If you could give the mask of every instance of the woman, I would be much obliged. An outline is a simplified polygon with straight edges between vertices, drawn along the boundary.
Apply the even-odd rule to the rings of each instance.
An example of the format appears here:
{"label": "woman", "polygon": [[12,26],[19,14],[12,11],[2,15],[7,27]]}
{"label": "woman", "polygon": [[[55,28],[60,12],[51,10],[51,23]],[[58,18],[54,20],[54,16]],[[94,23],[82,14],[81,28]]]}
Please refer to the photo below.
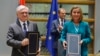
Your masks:
{"label": "woman", "polygon": [[81,8],[79,7],[73,7],[71,10],[71,15],[70,13],[71,17],[71,21],[65,23],[64,26],[64,27],[61,34],[61,38],[60,39],[63,44],[64,49],[68,48],[67,47],[66,35],[67,33],[76,34],[80,34],[81,36],[81,38],[79,39],[81,39],[79,43],[81,46],[81,56],[88,56],[88,50],[87,46],[91,41],[90,33],[90,29],[88,23],[83,21],[82,22],[83,17]]}

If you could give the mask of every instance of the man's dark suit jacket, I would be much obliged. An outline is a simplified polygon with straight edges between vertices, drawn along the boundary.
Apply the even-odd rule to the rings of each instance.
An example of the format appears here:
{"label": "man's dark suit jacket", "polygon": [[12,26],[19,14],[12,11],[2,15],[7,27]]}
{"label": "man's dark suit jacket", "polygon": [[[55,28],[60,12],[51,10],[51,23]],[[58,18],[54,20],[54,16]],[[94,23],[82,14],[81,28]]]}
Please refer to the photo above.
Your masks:
{"label": "man's dark suit jacket", "polygon": [[[60,37],[61,31],[60,33],[57,29],[59,24],[60,24],[59,19],[55,20],[54,20],[52,24],[51,31],[51,35],[52,35],[54,40],[53,47],[54,48],[58,48],[58,40]],[[65,19],[64,22],[66,21]]]}
{"label": "man's dark suit jacket", "polygon": [[[7,45],[11,46],[12,48],[12,55],[10,56],[24,56],[23,53],[25,50],[24,49],[26,48],[21,46],[21,42],[25,37],[24,33],[21,27],[19,20],[17,19],[16,23],[10,25],[7,35]],[[37,24],[29,21],[27,21],[28,31],[38,32]]]}

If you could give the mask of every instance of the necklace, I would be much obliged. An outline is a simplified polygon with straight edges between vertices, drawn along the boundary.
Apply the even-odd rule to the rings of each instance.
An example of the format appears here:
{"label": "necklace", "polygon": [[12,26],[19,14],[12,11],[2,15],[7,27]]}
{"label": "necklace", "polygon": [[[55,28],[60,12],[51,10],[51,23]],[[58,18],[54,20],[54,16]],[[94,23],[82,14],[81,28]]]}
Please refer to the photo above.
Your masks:
{"label": "necklace", "polygon": [[74,24],[75,32],[78,33],[79,29],[79,24]]}

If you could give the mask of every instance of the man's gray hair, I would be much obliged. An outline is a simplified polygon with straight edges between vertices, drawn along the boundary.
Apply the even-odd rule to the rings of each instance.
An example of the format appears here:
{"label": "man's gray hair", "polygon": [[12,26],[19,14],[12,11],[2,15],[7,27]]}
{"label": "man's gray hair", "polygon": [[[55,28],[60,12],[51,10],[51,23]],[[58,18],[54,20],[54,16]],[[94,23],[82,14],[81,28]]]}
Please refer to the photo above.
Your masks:
{"label": "man's gray hair", "polygon": [[21,11],[23,9],[27,9],[29,12],[29,8],[28,7],[23,5],[19,5],[16,9],[16,12]]}

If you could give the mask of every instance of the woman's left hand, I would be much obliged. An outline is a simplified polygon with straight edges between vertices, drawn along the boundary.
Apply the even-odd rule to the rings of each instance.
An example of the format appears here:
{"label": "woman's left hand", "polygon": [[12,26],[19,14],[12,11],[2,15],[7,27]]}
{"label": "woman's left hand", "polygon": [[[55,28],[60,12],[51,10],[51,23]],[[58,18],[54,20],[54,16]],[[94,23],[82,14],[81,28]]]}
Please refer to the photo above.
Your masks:
{"label": "woman's left hand", "polygon": [[83,41],[82,39],[79,43],[81,46],[83,42]]}

